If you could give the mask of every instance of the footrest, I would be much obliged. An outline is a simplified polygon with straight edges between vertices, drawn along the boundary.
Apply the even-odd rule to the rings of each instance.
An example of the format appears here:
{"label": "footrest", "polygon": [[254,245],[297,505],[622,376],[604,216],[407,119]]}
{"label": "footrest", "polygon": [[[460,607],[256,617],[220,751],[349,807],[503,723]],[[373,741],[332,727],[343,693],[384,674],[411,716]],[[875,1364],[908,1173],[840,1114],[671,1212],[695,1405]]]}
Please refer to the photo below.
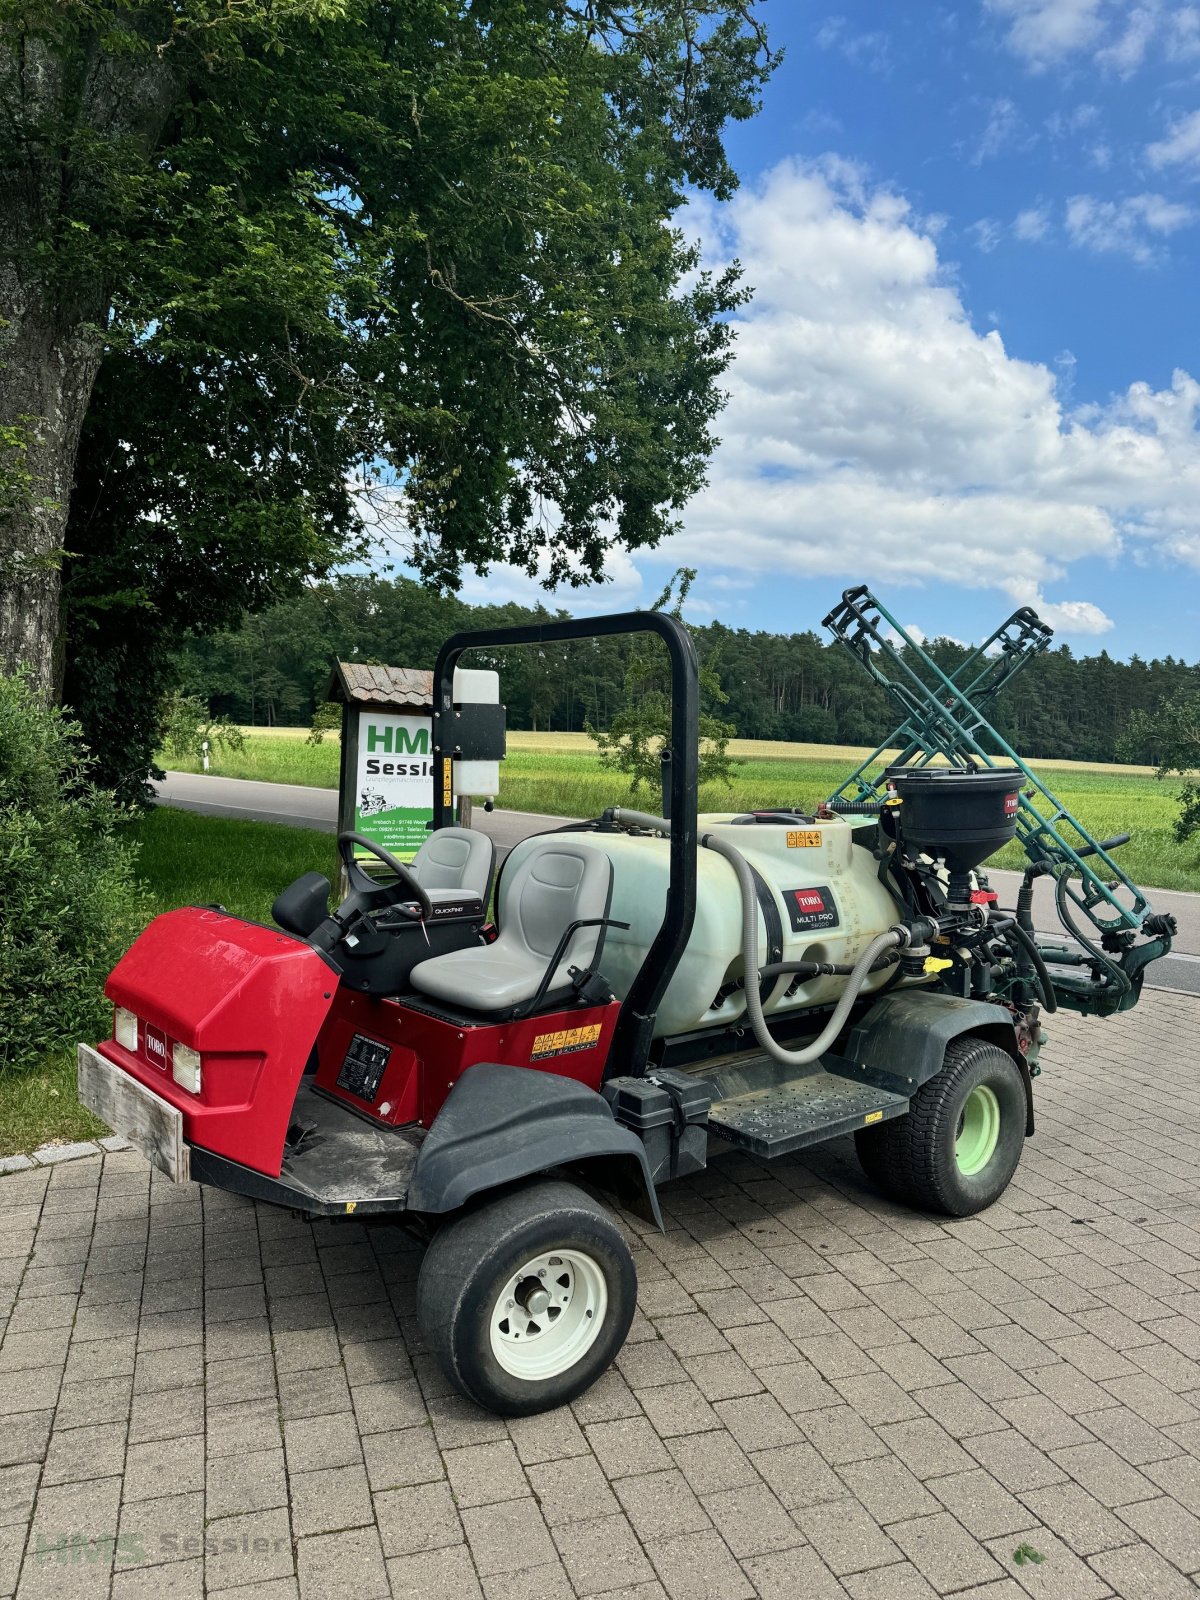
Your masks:
{"label": "footrest", "polygon": [[817,1069],[805,1076],[737,1094],[713,1103],[709,1113],[709,1132],[761,1156],[774,1157],[902,1115],[909,1110],[909,1098]]}

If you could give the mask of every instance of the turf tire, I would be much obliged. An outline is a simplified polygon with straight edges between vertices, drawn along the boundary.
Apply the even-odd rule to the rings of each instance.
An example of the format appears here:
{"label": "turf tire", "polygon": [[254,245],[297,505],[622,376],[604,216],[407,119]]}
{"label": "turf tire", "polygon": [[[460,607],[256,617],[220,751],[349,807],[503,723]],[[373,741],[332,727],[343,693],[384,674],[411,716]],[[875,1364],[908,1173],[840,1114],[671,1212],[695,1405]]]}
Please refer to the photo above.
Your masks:
{"label": "turf tire", "polygon": [[[567,1403],[589,1388],[610,1365],[625,1341],[636,1307],[636,1272],[629,1246],[607,1210],[571,1183],[547,1180],[519,1189],[444,1224],[424,1254],[418,1282],[418,1312],[425,1338],[452,1384],[461,1394],[498,1415],[534,1415]],[[535,1381],[506,1372],[494,1353],[491,1334],[492,1316],[505,1283],[532,1257],[557,1249],[583,1251],[602,1273],[607,1297],[603,1320],[591,1344],[565,1372]]]}
{"label": "turf tire", "polygon": [[[991,1205],[1006,1190],[1019,1162],[1025,1138],[1027,1106],[1023,1076],[1013,1057],[996,1044],[971,1036],[950,1041],[942,1069],[913,1095],[908,1115],[855,1134],[856,1151],[866,1176],[886,1194],[915,1208],[955,1216],[971,1215]],[[955,1151],[961,1117],[971,1092],[981,1086],[991,1090],[999,1107],[999,1131],[994,1151],[981,1170],[968,1174],[960,1170]]]}

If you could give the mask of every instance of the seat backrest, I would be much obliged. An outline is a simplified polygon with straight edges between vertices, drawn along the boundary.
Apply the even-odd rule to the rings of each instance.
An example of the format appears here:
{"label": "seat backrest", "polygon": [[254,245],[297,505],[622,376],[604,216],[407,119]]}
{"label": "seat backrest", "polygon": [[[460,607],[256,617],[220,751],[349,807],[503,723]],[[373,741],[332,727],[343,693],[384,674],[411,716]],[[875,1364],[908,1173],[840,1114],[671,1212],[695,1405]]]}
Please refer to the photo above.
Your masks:
{"label": "seat backrest", "polygon": [[[526,954],[545,965],[554,954],[561,938],[572,922],[607,917],[610,905],[614,870],[607,854],[557,835],[530,842],[520,859],[508,864],[501,880],[497,906],[498,944]],[[562,958],[563,967],[573,965],[583,970],[596,965],[603,943],[604,927],[594,926],[576,930]]]}
{"label": "seat backrest", "polygon": [[431,891],[442,889],[464,894],[478,895],[486,907],[491,888],[495,855],[495,848],[491,839],[476,830],[457,827],[447,827],[433,831],[419,849],[410,868],[424,889]]}

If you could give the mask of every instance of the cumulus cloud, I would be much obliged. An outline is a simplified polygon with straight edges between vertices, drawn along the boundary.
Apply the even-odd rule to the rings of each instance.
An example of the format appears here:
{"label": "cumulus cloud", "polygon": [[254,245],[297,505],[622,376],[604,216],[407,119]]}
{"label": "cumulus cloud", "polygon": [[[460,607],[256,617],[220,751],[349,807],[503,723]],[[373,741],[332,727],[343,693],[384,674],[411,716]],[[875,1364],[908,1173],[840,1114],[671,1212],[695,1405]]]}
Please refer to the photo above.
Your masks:
{"label": "cumulus cloud", "polygon": [[1164,392],[1139,383],[1104,407],[1067,411],[1056,375],[1047,364],[1014,359],[997,332],[974,327],[926,227],[899,195],[869,186],[860,171],[842,162],[813,168],[788,161],[722,208],[701,198],[689,214],[712,263],[739,257],[757,294],[738,320],[738,341],[709,486],[686,509],[683,532],[669,541],[660,556],[715,572],[787,582],[856,575],[891,584],[950,583],[997,591],[1016,604],[1034,604],[1069,633],[1103,633],[1111,621],[1086,598],[1055,598],[1075,561],[1131,551],[1200,567],[1200,385],[1182,372]]}
{"label": "cumulus cloud", "polygon": [[1045,238],[1050,230],[1050,219],[1049,208],[1044,205],[1039,205],[1022,210],[1015,219],[1013,229],[1017,238],[1023,242],[1036,242]]}
{"label": "cumulus cloud", "polygon": [[1195,111],[1173,123],[1163,139],[1149,145],[1145,153],[1149,164],[1156,169],[1175,167],[1195,168],[1200,167],[1200,111]]}
{"label": "cumulus cloud", "polygon": [[1006,41],[1011,49],[1036,70],[1042,70],[1078,51],[1096,44],[1104,32],[1107,7],[1104,0],[985,0],[987,9],[1007,24]]}
{"label": "cumulus cloud", "polygon": [[1192,222],[1196,214],[1191,207],[1154,193],[1144,193],[1112,201],[1081,194],[1067,201],[1065,219],[1068,236],[1075,245],[1099,252],[1124,254],[1140,264],[1147,265],[1157,258],[1163,240]]}

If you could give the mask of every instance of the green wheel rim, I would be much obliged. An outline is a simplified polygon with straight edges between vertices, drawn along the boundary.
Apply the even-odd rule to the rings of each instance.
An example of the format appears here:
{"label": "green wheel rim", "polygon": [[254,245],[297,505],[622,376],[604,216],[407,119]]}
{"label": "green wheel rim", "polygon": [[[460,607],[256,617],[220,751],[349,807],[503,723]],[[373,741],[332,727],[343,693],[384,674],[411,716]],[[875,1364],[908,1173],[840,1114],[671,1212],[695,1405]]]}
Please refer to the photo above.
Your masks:
{"label": "green wheel rim", "polygon": [[999,1140],[1001,1112],[998,1099],[994,1091],[986,1085],[977,1085],[970,1093],[965,1103],[959,1124],[955,1147],[955,1158],[959,1171],[966,1176],[977,1174],[986,1166],[994,1154]]}

